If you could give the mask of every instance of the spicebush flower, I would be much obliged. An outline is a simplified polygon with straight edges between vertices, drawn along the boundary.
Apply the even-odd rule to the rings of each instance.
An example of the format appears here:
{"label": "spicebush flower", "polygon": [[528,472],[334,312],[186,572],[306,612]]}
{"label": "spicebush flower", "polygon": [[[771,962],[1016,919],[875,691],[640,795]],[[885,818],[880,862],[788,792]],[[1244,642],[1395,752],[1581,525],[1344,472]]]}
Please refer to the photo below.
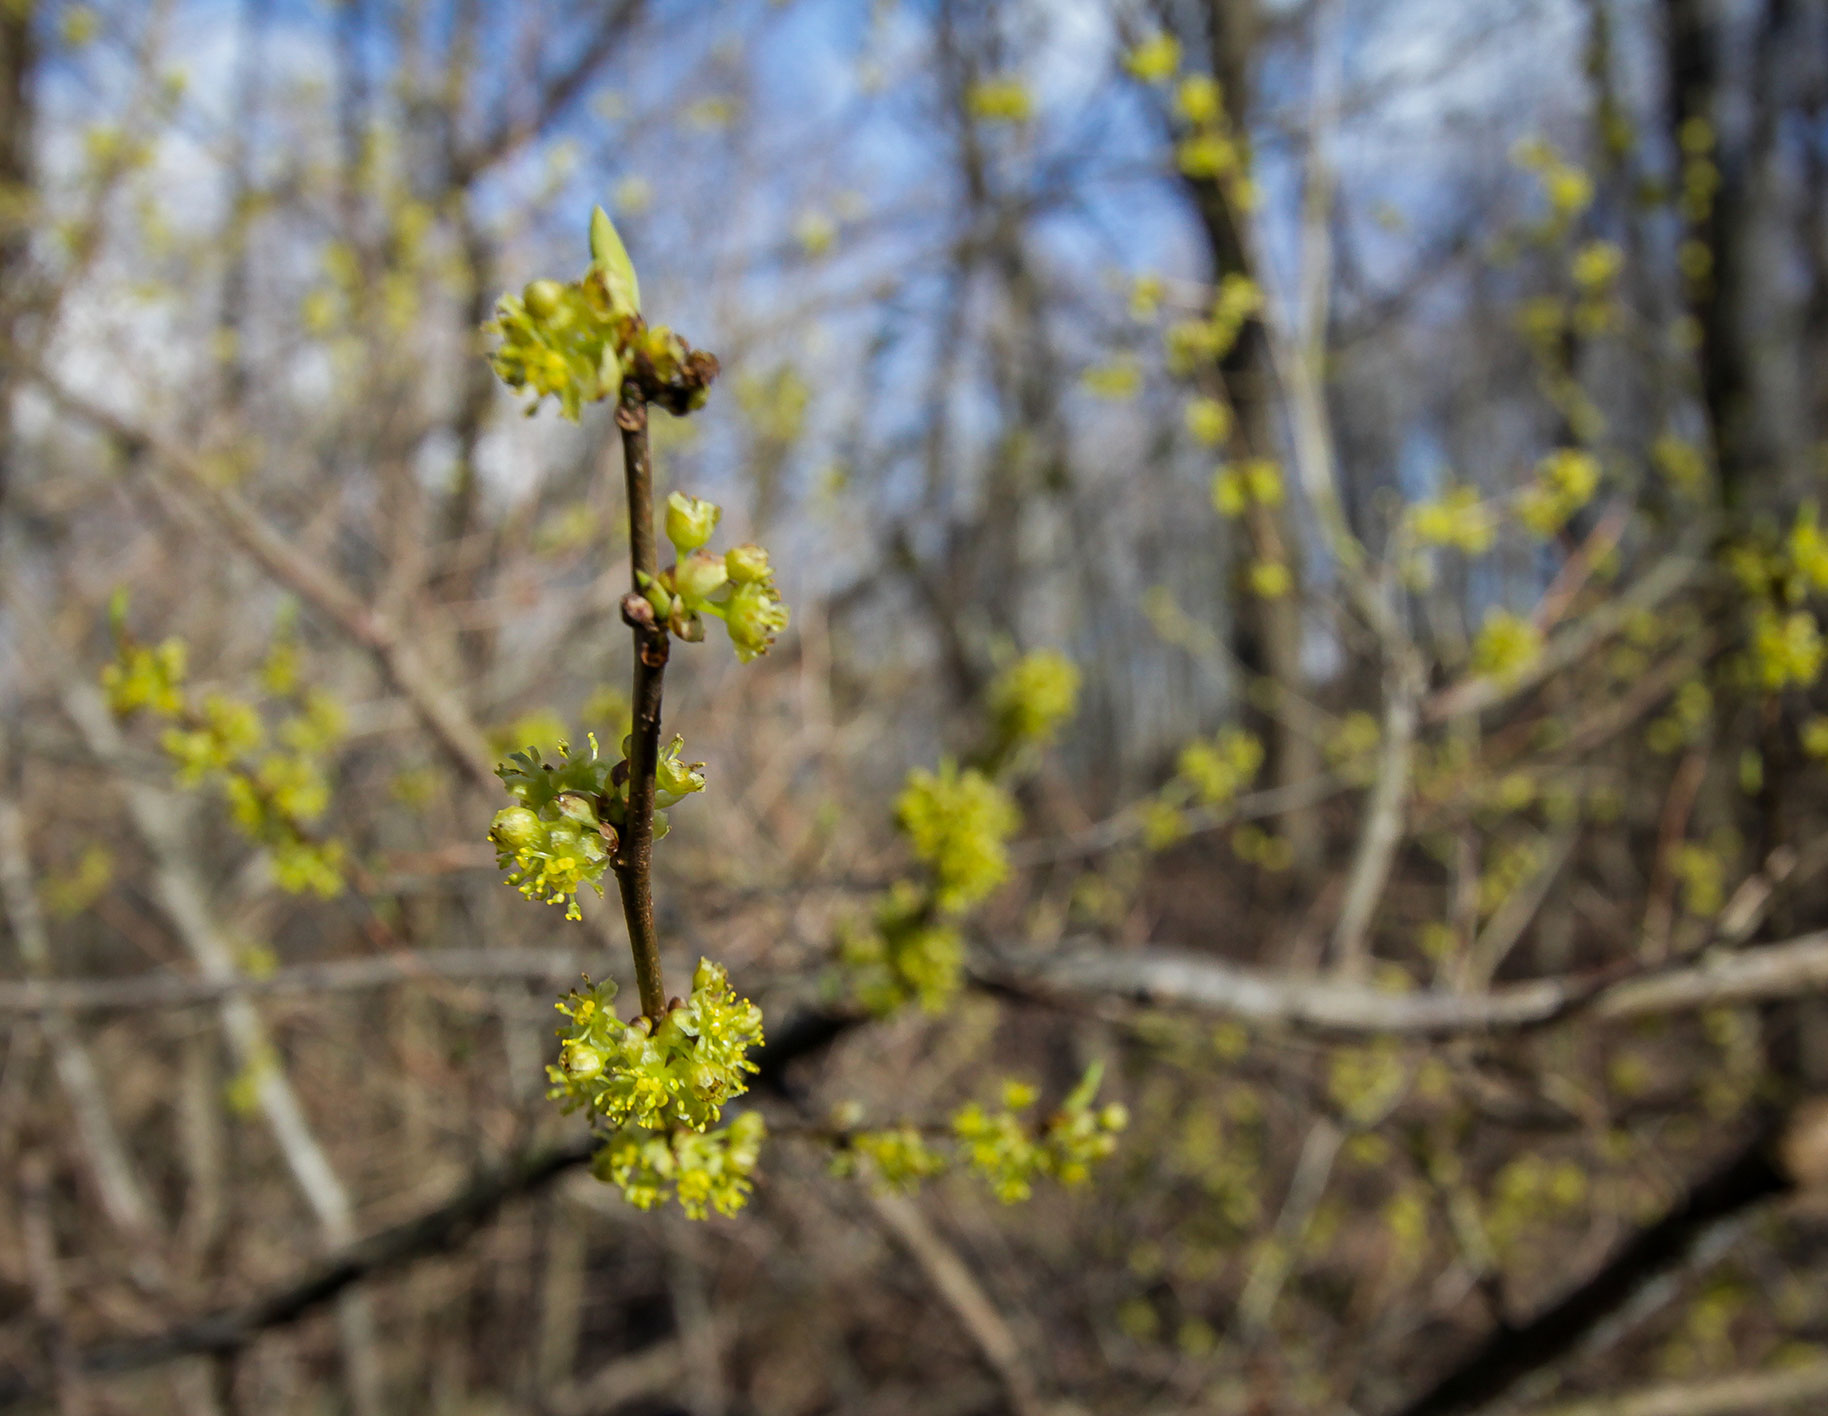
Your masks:
{"label": "spicebush flower", "polygon": [[703,958],[695,972],[691,996],[657,1020],[644,1016],[624,1024],[609,1008],[616,992],[613,982],[576,989],[557,1005],[572,1022],[562,1030],[559,1064],[548,1068],[552,1097],[571,1108],[585,1108],[614,1125],[664,1130],[682,1126],[701,1133],[719,1118],[723,1103],[747,1090],[747,1075],[758,1070],[745,1054],[763,1041],[761,1012],[752,1002],[735,997],[723,967]]}
{"label": "spicebush flower", "polygon": [[1006,793],[982,772],[947,761],[936,774],[919,768],[911,772],[896,805],[896,818],[918,857],[933,870],[935,902],[944,911],[964,910],[989,895],[1010,874],[1006,842],[1020,824],[1019,812]]}

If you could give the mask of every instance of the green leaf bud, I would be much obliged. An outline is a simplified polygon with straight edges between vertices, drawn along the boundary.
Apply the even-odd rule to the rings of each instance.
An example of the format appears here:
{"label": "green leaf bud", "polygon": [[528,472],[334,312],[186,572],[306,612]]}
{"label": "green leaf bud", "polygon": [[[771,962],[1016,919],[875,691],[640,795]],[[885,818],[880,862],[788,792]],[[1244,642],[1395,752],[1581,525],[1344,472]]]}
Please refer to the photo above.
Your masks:
{"label": "green leaf bud", "polygon": [[721,506],[677,491],[668,496],[665,517],[666,534],[682,557],[702,547],[711,537],[721,516]]}
{"label": "green leaf bud", "polygon": [[626,303],[628,313],[639,313],[640,299],[638,280],[627,250],[611,220],[600,205],[593,209],[590,227],[590,246],[593,263],[603,271],[613,303]]}
{"label": "green leaf bud", "polygon": [[725,554],[724,565],[728,579],[739,584],[765,582],[771,580],[773,572],[767,550],[750,542],[729,549]]}

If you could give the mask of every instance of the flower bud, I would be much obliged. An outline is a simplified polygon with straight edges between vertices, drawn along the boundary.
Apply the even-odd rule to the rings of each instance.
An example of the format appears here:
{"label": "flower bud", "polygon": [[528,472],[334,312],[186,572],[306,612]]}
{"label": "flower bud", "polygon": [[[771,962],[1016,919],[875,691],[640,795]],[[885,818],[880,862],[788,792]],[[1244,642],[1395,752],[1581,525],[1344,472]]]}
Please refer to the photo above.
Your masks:
{"label": "flower bud", "polygon": [[518,851],[534,847],[542,841],[545,835],[545,827],[535,812],[523,806],[515,806],[502,809],[495,814],[490,830],[491,838],[505,850]]}
{"label": "flower bud", "polygon": [[767,551],[755,543],[746,543],[727,550],[724,559],[724,566],[729,580],[740,584],[768,581],[772,576],[772,569]]}
{"label": "flower bud", "polygon": [[549,279],[540,279],[529,283],[523,291],[523,303],[529,314],[541,321],[551,321],[564,307],[564,288],[559,282]]}
{"label": "flower bud", "polygon": [[674,585],[678,594],[691,602],[702,601],[723,587],[730,576],[726,568],[726,561],[701,550],[685,556],[674,570]]}
{"label": "flower bud", "polygon": [[571,1079],[581,1081],[597,1076],[603,1071],[606,1059],[599,1050],[584,1043],[572,1042],[565,1045],[561,1062]]}
{"label": "flower bud", "polygon": [[596,810],[592,802],[582,793],[566,791],[559,794],[554,803],[558,811],[566,818],[577,825],[595,827],[598,821]]}
{"label": "flower bud", "polygon": [[682,641],[690,643],[698,643],[703,641],[705,633],[702,619],[695,613],[689,612],[685,609],[683,600],[676,600],[668,620],[669,630]]}
{"label": "flower bud", "polygon": [[665,518],[666,534],[682,556],[700,548],[709,540],[721,516],[721,508],[716,504],[674,491],[668,497]]}

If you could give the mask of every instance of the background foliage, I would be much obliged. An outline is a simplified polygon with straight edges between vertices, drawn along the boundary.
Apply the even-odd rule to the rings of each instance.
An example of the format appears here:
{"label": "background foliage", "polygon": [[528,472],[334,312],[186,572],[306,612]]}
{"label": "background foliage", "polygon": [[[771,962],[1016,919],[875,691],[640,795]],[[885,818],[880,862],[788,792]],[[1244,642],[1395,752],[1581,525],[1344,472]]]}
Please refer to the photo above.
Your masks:
{"label": "background foliage", "polygon": [[[1828,14],[1812,0],[783,0],[0,1],[0,1125],[0,1403],[99,1412],[1372,1412],[1809,1410],[1828,1390],[1821,1238],[1825,834],[1828,381]],[[703,409],[651,414],[659,487],[721,504],[718,550],[762,542],[792,619],[767,658],[682,650],[667,681],[668,795],[685,796],[654,859],[663,961],[761,1005],[769,1039],[722,1150],[605,1150],[548,1100],[634,1028],[556,1039],[553,999],[589,977],[631,982],[620,911],[585,888],[576,923],[504,889],[496,855],[576,834],[510,817],[495,765],[525,748],[524,781],[595,732],[613,762],[631,714],[621,447],[609,407],[528,418],[484,358],[533,395],[616,374],[532,329],[585,264],[587,214],[601,202],[628,243],[644,311],[723,364]]]}

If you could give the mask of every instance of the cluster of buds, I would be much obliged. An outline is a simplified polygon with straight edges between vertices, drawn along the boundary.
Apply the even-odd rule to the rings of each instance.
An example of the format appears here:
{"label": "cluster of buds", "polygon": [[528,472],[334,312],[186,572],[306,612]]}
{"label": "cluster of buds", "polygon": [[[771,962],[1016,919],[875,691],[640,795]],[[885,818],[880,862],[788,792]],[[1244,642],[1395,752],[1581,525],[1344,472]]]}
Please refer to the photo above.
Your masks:
{"label": "cluster of buds", "polygon": [[582,986],[556,1005],[572,1021],[558,1033],[562,1040],[558,1065],[548,1068],[552,1097],[570,1108],[585,1108],[616,1126],[634,1125],[657,1131],[682,1126],[701,1133],[719,1118],[723,1103],[747,1090],[747,1075],[758,1070],[745,1054],[763,1041],[761,1009],[733,993],[724,967],[702,958],[695,972],[689,999],[674,998],[658,1020],[642,1014],[625,1023],[610,1008],[616,990],[613,982]]}
{"label": "cluster of buds", "polygon": [[940,911],[950,913],[970,908],[992,893],[1009,876],[1007,841],[1021,824],[1018,810],[1006,791],[982,772],[947,761],[937,773],[918,768],[911,772],[896,805],[896,819],[917,856],[931,870],[933,900]]}
{"label": "cluster of buds", "polygon": [[705,1133],[681,1130],[661,1134],[625,1128],[597,1153],[591,1169],[598,1179],[618,1186],[630,1203],[641,1209],[652,1209],[672,1194],[688,1218],[705,1219],[711,1209],[728,1217],[742,1208],[753,1189],[753,1177],[767,1129],[759,1112],[746,1111],[721,1130]]}
{"label": "cluster of buds", "polygon": [[[567,919],[580,919],[577,892],[586,885],[603,894],[602,879],[612,862],[628,810],[631,739],[624,738],[622,759],[612,764],[600,756],[596,737],[590,734],[590,755],[573,757],[568,743],[559,743],[557,764],[543,762],[537,749],[529,747],[513,754],[496,769],[516,804],[497,811],[489,832],[500,867],[509,872],[507,881],[530,899],[565,905]],[[676,735],[657,761],[653,839],[662,839],[670,829],[665,810],[706,787],[705,763],[682,761],[683,738]]]}
{"label": "cluster of buds", "polygon": [[873,1012],[885,1014],[910,1001],[937,1013],[956,995],[963,973],[966,947],[955,921],[994,892],[1010,874],[1008,843],[1022,822],[1018,807],[999,779],[1018,770],[1025,757],[1048,744],[1075,710],[1080,683],[1078,668],[1060,652],[1035,651],[1006,664],[988,691],[989,731],[971,766],[943,760],[937,772],[913,768],[895,805],[895,821],[924,869],[919,880],[900,880],[878,899],[869,921],[854,921],[843,930],[840,953],[859,1001]]}
{"label": "cluster of buds", "polygon": [[1089,1180],[1092,1165],[1114,1153],[1117,1137],[1129,1124],[1129,1113],[1121,1103],[1093,1106],[1102,1079],[1103,1063],[1094,1062],[1058,1108],[1041,1118],[1031,1114],[1040,1093],[1032,1084],[1005,1081],[1001,1107],[992,1111],[973,1101],[955,1111],[946,1129],[951,1145],[931,1140],[910,1123],[880,1130],[845,1130],[833,1168],[842,1175],[866,1171],[890,1189],[910,1189],[924,1179],[960,1165],[976,1173],[1005,1204],[1029,1199],[1038,1180],[1049,1177],[1070,1188]]}
{"label": "cluster of buds", "polygon": [[593,1163],[597,1177],[618,1185],[636,1207],[649,1208],[673,1194],[690,1218],[704,1218],[709,1208],[730,1215],[746,1201],[764,1132],[760,1116],[748,1111],[720,1131],[711,1131],[725,1103],[747,1091],[748,1076],[759,1069],[746,1055],[763,1041],[761,1010],[734,994],[723,967],[703,958],[696,969],[689,999],[674,998],[659,1019],[641,1014],[625,1022],[613,1015],[614,983],[582,984],[557,1005],[570,1021],[562,1029],[558,1065],[549,1066],[550,1096],[569,1110],[584,1109],[617,1130]]}
{"label": "cluster of buds", "polygon": [[779,597],[768,552],[753,542],[732,547],[720,556],[704,549],[721,518],[721,506],[676,491],[667,498],[664,529],[676,552],[676,562],[654,577],[642,576],[642,591],[656,621],[686,642],[703,641],[705,615],[722,620],[740,661],[749,662],[765,653],[789,622],[789,609]]}
{"label": "cluster of buds", "polygon": [[505,295],[498,301],[495,320],[485,328],[501,340],[490,361],[499,377],[512,388],[532,394],[529,416],[545,396],[557,397],[563,416],[576,422],[585,403],[617,399],[626,380],[635,383],[644,399],[679,415],[701,408],[719,368],[714,355],[694,349],[666,326],[649,326],[641,317],[638,281],[628,254],[606,213],[596,208],[590,225],[591,264],[581,279],[568,283],[543,278],[529,283],[519,295]]}
{"label": "cluster of buds", "polygon": [[123,719],[143,715],[166,722],[159,743],[173,765],[178,785],[188,788],[212,785],[220,790],[241,833],[266,851],[278,885],[289,893],[312,892],[329,899],[341,893],[347,852],[343,841],[317,836],[313,828],[329,807],[332,792],[322,761],[343,734],[343,711],[336,701],[318,690],[301,691],[295,675],[276,674],[273,667],[296,656],[289,644],[278,644],[264,674],[268,687],[295,710],[277,724],[272,743],[262,711],[252,702],[221,692],[194,699],[186,692],[186,651],[183,641],[171,638],[154,647],[141,643],[126,628],[126,598],[117,595],[111,611],[117,657],[102,669],[101,680],[112,712]]}

